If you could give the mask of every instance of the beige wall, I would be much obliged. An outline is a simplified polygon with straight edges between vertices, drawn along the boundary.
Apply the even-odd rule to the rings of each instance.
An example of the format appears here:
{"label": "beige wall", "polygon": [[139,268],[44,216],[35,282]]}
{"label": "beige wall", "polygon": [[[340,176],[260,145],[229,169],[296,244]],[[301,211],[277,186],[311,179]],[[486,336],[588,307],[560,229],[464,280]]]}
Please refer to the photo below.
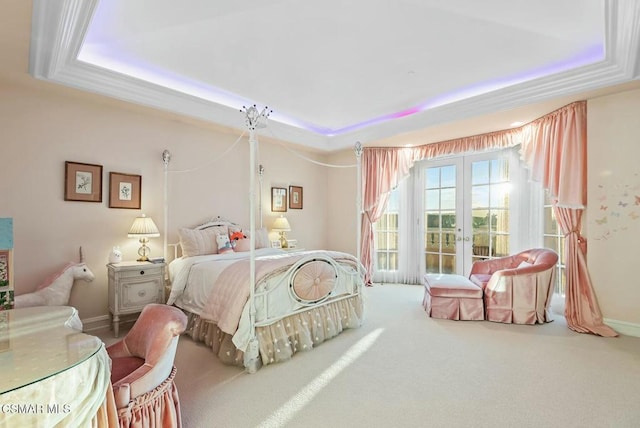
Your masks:
{"label": "beige wall", "polygon": [[[27,77],[17,84],[0,80],[0,126],[2,130],[0,158],[0,217],[14,217],[15,265],[15,286],[18,294],[32,291],[46,278],[67,263],[78,259],[78,248],[82,246],[89,265],[97,277],[92,284],[80,282],[74,287],[70,303],[78,308],[83,319],[107,315],[107,277],[105,264],[112,246],[120,245],[125,260],[136,259],[138,242],[125,236],[136,216],[145,213],[153,218],[164,235],[150,243],[154,255],[160,255],[165,233],[170,242],[177,241],[177,227],[194,225],[210,217],[221,215],[246,225],[249,219],[248,164],[248,145],[246,135],[223,159],[218,157],[239,138],[241,132],[222,130],[201,122],[187,120],[164,113],[38,81]],[[270,210],[270,187],[304,186],[304,206],[302,210],[289,210],[286,214],[292,227],[289,237],[298,239],[305,248],[331,248],[330,243],[323,231],[327,229],[327,169],[302,160],[277,143],[261,140],[259,162],[265,166],[263,197],[265,226],[270,227],[275,215]],[[103,203],[71,202],[63,200],[64,164],[66,160],[103,165]],[[108,178],[111,171],[142,175],[142,210],[108,208]],[[169,170],[197,169],[188,173],[169,173],[169,210],[168,229],[164,231],[164,166],[160,155],[165,148],[173,154]],[[303,151],[305,156],[324,161],[326,157]],[[239,124],[244,121],[239,112]]]}
{"label": "beige wall", "polygon": [[596,294],[605,318],[640,325],[640,282],[637,271],[640,249],[640,163],[640,90],[636,90],[590,100],[588,104],[588,135],[589,139],[588,166],[589,175],[588,186],[589,208],[587,212],[588,263]]}

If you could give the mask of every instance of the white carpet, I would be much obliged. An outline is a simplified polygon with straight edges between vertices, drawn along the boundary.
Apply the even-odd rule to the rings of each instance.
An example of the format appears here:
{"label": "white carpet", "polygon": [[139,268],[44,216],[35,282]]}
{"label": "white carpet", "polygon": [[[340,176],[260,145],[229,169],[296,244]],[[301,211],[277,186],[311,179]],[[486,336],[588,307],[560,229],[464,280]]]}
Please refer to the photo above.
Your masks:
{"label": "white carpet", "polygon": [[553,323],[532,326],[510,325],[479,321],[449,321],[429,318],[421,305],[423,287],[407,285],[384,285],[365,288],[366,318],[362,328],[347,331],[310,352],[297,354],[290,361],[264,367],[255,374],[247,374],[239,368],[222,365],[206,347],[185,337],[181,338],[176,358],[176,380],[181,400],[185,428],[206,427],[495,427],[640,427],[640,338],[624,337],[608,339],[571,332],[560,315]]}

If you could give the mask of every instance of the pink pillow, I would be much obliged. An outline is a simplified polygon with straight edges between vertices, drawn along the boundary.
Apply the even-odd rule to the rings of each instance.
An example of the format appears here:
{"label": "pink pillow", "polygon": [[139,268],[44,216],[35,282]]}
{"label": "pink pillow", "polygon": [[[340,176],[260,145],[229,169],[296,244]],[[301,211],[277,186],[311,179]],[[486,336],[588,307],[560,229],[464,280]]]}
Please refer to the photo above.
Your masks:
{"label": "pink pillow", "polygon": [[235,244],[234,251],[239,252],[243,252],[250,251],[250,239],[238,239]]}

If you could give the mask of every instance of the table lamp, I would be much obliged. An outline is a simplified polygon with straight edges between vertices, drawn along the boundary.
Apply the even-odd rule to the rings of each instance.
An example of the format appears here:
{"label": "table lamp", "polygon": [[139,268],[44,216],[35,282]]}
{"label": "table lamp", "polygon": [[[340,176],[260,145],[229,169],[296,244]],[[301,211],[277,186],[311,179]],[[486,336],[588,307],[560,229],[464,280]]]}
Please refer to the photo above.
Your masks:
{"label": "table lamp", "polygon": [[282,248],[288,248],[288,244],[285,235],[286,232],[291,230],[290,224],[286,218],[281,216],[276,219],[273,224],[272,229],[275,231],[279,232],[280,236],[279,240]]}
{"label": "table lamp", "polygon": [[138,261],[149,261],[148,255],[150,252],[149,246],[145,245],[149,242],[149,238],[160,236],[158,228],[150,217],[146,217],[144,213],[141,216],[136,218],[128,233],[128,238],[139,238],[139,242],[141,243],[141,247],[139,248],[138,253],[141,257],[136,260]]}

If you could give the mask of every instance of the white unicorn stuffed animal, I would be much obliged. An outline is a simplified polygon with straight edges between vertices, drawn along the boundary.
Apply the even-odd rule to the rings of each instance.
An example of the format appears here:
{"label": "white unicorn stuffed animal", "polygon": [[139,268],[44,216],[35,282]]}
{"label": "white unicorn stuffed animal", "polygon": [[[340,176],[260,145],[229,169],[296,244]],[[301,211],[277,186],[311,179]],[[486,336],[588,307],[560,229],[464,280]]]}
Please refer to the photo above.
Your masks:
{"label": "white unicorn stuffed animal", "polygon": [[39,286],[35,292],[15,296],[15,308],[31,307],[36,306],[63,306],[68,304],[72,286],[75,280],[80,279],[90,282],[94,280],[94,275],[84,262],[82,247],[80,247],[80,263],[70,263],[54,276],[45,281]]}

